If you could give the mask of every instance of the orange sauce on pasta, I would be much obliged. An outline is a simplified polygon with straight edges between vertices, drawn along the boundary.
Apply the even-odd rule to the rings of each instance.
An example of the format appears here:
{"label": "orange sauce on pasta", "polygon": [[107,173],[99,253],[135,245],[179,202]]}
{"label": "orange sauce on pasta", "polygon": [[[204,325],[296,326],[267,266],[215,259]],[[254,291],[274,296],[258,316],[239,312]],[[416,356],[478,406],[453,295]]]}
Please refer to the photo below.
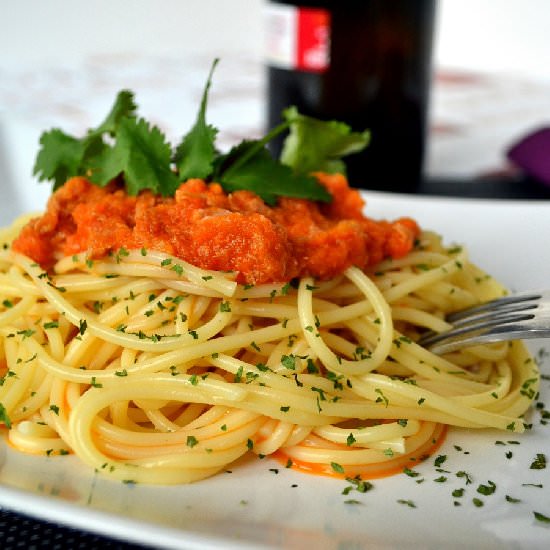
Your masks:
{"label": "orange sauce on pasta", "polygon": [[254,193],[247,191],[225,192],[220,185],[192,178],[181,185],[172,198],[162,197],[147,191],[131,197],[115,182],[103,189],[80,177],[72,178],[52,195],[44,215],[29,222],[14,242],[13,249],[28,256],[47,268],[64,256],[85,252],[91,258],[102,257],[123,247],[129,249],[144,248],[168,253],[204,269],[237,272],[237,282],[252,284],[288,281],[296,277],[312,276],[319,279],[328,279],[340,274],[353,264],[363,269],[387,257],[400,258],[410,251],[419,232],[417,224],[411,218],[402,218],[392,222],[373,220],[363,215],[364,202],[358,191],[350,188],[344,175],[315,174],[334,199],[327,204],[300,199],[281,197],[275,207],[268,206]]}

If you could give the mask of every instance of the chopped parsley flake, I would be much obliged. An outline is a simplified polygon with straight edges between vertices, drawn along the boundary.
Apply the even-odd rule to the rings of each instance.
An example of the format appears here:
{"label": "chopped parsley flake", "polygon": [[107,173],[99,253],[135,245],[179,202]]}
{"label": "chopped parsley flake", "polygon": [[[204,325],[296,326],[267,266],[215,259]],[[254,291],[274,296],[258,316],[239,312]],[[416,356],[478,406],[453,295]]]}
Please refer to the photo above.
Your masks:
{"label": "chopped parsley flake", "polygon": [[296,366],[296,357],[293,355],[282,355],[281,360],[281,364],[286,368],[291,370],[295,370]]}
{"label": "chopped parsley flake", "polygon": [[316,392],[319,394],[318,399],[323,400],[321,401],[326,401],[326,397],[324,392],[321,388],[313,387],[312,385],[311,390],[312,391]]}
{"label": "chopped parsley flake", "polygon": [[174,264],[171,268],[172,272],[173,270],[177,275],[181,276],[184,274],[184,270],[182,266],[178,264]]}
{"label": "chopped parsley flake", "polygon": [[94,377],[91,378],[91,386],[95,387],[96,388],[100,388],[104,386],[102,384],[97,382],[96,379],[95,375]]}
{"label": "chopped parsley flake", "polygon": [[371,482],[362,480],[359,476],[352,478],[346,478],[346,481],[352,485],[346,486],[342,492],[343,495],[348,495],[352,490],[356,490],[356,491],[361,493],[365,493],[370,490],[374,487]]}
{"label": "chopped parsley flake", "polygon": [[312,359],[308,358],[306,368],[308,373],[311,374],[317,374],[319,371]]}
{"label": "chopped parsley flake", "polygon": [[470,474],[464,471],[459,471],[456,473],[456,477],[465,479],[466,485],[473,483],[473,480]]}
{"label": "chopped parsley flake", "polygon": [[400,504],[402,504],[407,506],[411,508],[416,508],[416,503],[415,505],[414,501],[406,499],[399,499],[396,501]]}
{"label": "chopped parsley flake", "polygon": [[239,383],[242,381],[243,371],[244,370],[242,364],[238,369],[235,375],[234,380],[235,383]]}
{"label": "chopped parsley flake", "polygon": [[383,402],[386,408],[387,406],[388,408],[389,402],[388,398],[384,395],[381,389],[377,388],[373,391],[375,391],[375,393],[379,394],[379,398],[378,396],[375,401],[377,403]]}
{"label": "chopped parsley flake", "polygon": [[496,484],[490,480],[485,484],[480,484],[477,489],[477,492],[483,495],[488,496],[493,494],[496,490]]}
{"label": "chopped parsley flake", "polygon": [[447,456],[445,455],[440,455],[435,459],[434,464],[436,467],[440,467],[447,459]]}
{"label": "chopped parsley flake", "polygon": [[0,422],[3,422],[5,426],[9,429],[10,429],[12,424],[6,409],[4,405],[0,402]]}
{"label": "chopped parsley flake", "polygon": [[533,512],[534,516],[537,521],[540,521],[544,523],[550,523],[550,517],[541,513],[534,511]]}
{"label": "chopped parsley flake", "polygon": [[256,351],[260,352],[261,350],[259,346],[253,341],[252,341],[250,345],[252,345],[250,346],[256,350]]}
{"label": "chopped parsley flake", "polygon": [[231,312],[231,306],[230,302],[226,301],[228,302],[221,302],[219,308],[220,312]]}
{"label": "chopped parsley flake", "polygon": [[187,446],[192,448],[199,443],[195,436],[191,435],[190,434],[187,438],[186,442]]}
{"label": "chopped parsley flake", "polygon": [[530,466],[530,469],[545,469],[546,467],[546,457],[545,455],[541,453],[537,453],[536,457],[535,458],[532,462]]}

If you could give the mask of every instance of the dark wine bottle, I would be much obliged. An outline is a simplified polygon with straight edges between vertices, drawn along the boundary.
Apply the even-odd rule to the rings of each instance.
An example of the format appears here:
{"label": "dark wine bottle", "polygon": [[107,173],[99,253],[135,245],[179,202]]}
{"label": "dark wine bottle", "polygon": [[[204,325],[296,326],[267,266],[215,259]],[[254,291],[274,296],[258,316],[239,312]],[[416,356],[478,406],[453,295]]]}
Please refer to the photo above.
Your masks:
{"label": "dark wine bottle", "polygon": [[[346,122],[356,131],[371,130],[371,139],[366,151],[346,157],[349,181],[355,186],[364,188],[414,192],[421,178],[427,131],[427,116],[431,78],[432,41],[435,15],[435,0],[304,0],[293,2],[275,0],[266,4],[267,36],[267,123],[270,128],[280,123],[282,109],[294,104],[301,113],[326,120],[334,119]],[[272,144],[274,154],[279,154],[282,140]]]}

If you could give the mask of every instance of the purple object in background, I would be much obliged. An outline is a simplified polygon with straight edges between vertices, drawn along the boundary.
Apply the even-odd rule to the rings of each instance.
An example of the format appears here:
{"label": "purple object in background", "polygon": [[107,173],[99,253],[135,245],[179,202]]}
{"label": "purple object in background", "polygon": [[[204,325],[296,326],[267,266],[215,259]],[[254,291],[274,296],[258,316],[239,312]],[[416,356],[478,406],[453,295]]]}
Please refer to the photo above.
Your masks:
{"label": "purple object in background", "polygon": [[537,180],[545,184],[550,186],[550,127],[546,127],[537,130],[529,134],[516,143],[507,151],[507,158],[528,175]]}

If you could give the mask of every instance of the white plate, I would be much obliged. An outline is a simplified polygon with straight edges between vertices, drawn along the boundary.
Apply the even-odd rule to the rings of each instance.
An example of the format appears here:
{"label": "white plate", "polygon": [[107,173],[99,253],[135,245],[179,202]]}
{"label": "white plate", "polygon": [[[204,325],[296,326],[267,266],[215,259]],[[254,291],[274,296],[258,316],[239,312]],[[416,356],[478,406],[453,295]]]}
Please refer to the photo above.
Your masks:
{"label": "white plate", "polygon": [[[341,494],[348,482],[296,473],[269,459],[243,460],[228,472],[189,486],[165,487],[130,485],[107,481],[80,465],[75,457],[41,457],[22,455],[0,442],[0,505],[32,515],[126,540],[168,548],[325,548],[344,549],[421,547],[426,548],[548,548],[550,525],[534,519],[534,511],[550,517],[550,470],[529,469],[538,452],[550,457],[550,426],[540,425],[540,410],[529,415],[534,428],[522,436],[486,431],[451,430],[439,454],[448,456],[442,467],[449,473],[437,472],[433,457],[417,467],[420,477],[413,478],[403,474],[374,481],[374,489],[366,493]],[[547,245],[550,234],[550,203],[465,200],[368,193],[368,213],[374,217],[394,218],[405,214],[413,216],[424,226],[444,234],[448,242],[466,243],[474,260],[514,289],[550,287],[550,256]],[[475,489],[490,480],[497,485],[492,496],[482,496]],[[550,404],[550,380],[543,380],[539,402]],[[460,470],[470,473],[473,482],[466,486],[464,478],[456,475]],[[453,498],[452,490],[466,488],[463,498]],[[545,342],[532,342],[532,351],[537,354]],[[550,362],[542,362],[542,372],[550,373]],[[476,496],[484,502],[483,508],[472,504]],[[522,501],[513,504],[505,499],[507,495]],[[443,475],[448,479],[444,482],[433,481]],[[414,508],[398,501],[413,501]],[[360,503],[345,503],[352,498]]]}

